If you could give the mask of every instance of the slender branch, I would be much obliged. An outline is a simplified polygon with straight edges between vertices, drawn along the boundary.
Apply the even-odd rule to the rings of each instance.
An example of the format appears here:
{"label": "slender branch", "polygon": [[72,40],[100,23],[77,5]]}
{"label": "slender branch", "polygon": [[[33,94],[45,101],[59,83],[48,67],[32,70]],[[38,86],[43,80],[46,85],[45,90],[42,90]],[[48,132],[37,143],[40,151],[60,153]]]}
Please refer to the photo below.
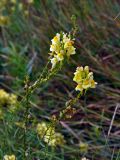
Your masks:
{"label": "slender branch", "polygon": [[24,122],[25,120],[24,124],[25,122],[24,135],[24,160],[26,160],[30,157],[28,157],[29,155],[27,153],[27,134],[29,119],[28,120],[29,108],[29,100],[30,96],[28,92],[28,86],[29,88],[28,83],[28,76],[26,79],[26,93],[25,98],[26,102],[25,100],[26,104],[26,108],[24,116]]}

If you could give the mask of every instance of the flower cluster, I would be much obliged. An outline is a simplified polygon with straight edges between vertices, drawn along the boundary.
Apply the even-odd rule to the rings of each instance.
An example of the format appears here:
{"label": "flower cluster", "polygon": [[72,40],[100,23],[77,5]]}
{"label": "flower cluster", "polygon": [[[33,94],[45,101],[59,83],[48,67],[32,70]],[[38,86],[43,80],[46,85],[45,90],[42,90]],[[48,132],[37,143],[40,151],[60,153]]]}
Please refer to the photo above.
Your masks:
{"label": "flower cluster", "polygon": [[7,16],[0,15],[0,26],[3,26],[8,24],[9,22],[9,17]]}
{"label": "flower cluster", "polygon": [[6,90],[0,89],[0,107],[2,108],[7,107],[10,109],[8,110],[14,111],[16,108],[17,100],[17,96],[14,94],[10,94],[5,91]]}
{"label": "flower cluster", "polygon": [[95,88],[97,83],[97,82],[94,81],[93,72],[89,72],[89,67],[87,66],[83,67],[85,68],[81,67],[77,67],[76,72],[74,74],[73,82],[74,80],[77,84],[76,90],[81,91],[86,90],[90,88]]}
{"label": "flower cluster", "polygon": [[69,57],[68,58],[72,55],[75,54],[75,49],[73,45],[74,43],[74,39],[71,39],[71,38],[70,34],[60,33],[61,34],[57,33],[55,37],[51,40],[52,42],[51,47],[50,45],[50,49],[51,53],[48,53],[51,55],[51,59],[52,67],[53,69],[56,65],[57,64],[65,59],[65,57]]}
{"label": "flower cluster", "polygon": [[51,126],[50,126],[44,122],[40,123],[37,125],[37,132],[41,139],[42,138],[44,141],[45,142],[50,146],[53,146],[54,147],[58,145],[61,146],[65,143],[64,136],[60,133],[55,132],[55,128]]}
{"label": "flower cluster", "polygon": [[4,158],[4,160],[16,160],[16,159],[15,155],[5,155]]}

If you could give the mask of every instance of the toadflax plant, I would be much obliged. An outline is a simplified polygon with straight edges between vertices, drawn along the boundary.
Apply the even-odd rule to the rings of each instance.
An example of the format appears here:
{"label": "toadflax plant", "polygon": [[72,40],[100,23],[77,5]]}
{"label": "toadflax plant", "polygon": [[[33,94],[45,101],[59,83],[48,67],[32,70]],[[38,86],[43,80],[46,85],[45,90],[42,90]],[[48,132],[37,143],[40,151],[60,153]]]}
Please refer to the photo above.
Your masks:
{"label": "toadflax plant", "polygon": [[4,160],[16,160],[16,159],[15,155],[5,155],[4,158]]}
{"label": "toadflax plant", "polygon": [[[76,49],[74,45],[74,41],[75,39],[74,35],[76,34],[60,32],[55,35],[51,41],[52,43],[50,46],[50,51],[48,61],[45,67],[42,72],[37,79],[33,84],[30,83],[28,75],[26,78],[25,83],[25,94],[23,97],[22,101],[24,101],[25,106],[26,106],[24,114],[24,121],[23,119],[24,126],[23,128],[24,132],[23,136],[24,142],[24,149],[23,147],[24,152],[23,154],[24,160],[28,160],[29,159],[31,155],[28,151],[29,141],[28,143],[27,139],[29,120],[30,99],[30,98],[34,91],[53,77],[63,68],[64,64],[64,62],[68,60],[71,56],[72,55],[76,54]],[[64,137],[60,132],[56,132],[55,128],[58,123],[59,123],[61,119],[65,118],[69,119],[70,118],[76,113],[76,109],[73,106],[83,93],[85,90],[85,92],[90,88],[95,88],[97,83],[94,79],[93,74],[93,72],[90,72],[88,66],[83,67],[81,66],[82,67],[77,67],[76,71],[74,74],[73,80],[77,83],[75,90],[79,92],[76,98],[73,99],[66,103],[65,107],[58,115],[58,116],[53,115],[51,118],[50,123],[42,122],[38,123],[36,127],[36,131],[38,135],[38,137],[44,141],[47,145],[52,147],[53,149],[57,146],[63,146],[66,142],[65,138]],[[4,160],[17,160],[17,156],[16,158],[15,155],[11,154],[12,155],[6,155],[4,156]]]}
{"label": "toadflax plant", "polygon": [[[50,57],[49,56],[48,62],[43,71],[35,82],[31,85],[29,85],[29,77],[26,78],[25,85],[25,90],[26,90],[24,98],[23,98],[26,104],[26,109],[24,117],[25,119],[24,139],[24,159],[26,159],[26,155],[27,155],[27,159],[29,155],[25,152],[27,152],[27,145],[26,138],[28,122],[29,104],[29,100],[31,95],[32,95],[35,90],[43,84],[45,83],[59,72],[62,68],[64,64],[64,61],[69,59],[71,55],[76,54],[74,45],[73,47],[74,42],[74,38],[70,38],[73,37],[69,32],[69,34],[62,32],[61,33],[57,33],[55,37],[51,40],[52,42],[52,44],[50,46],[50,50],[51,52],[49,53]],[[52,146],[56,146],[57,145],[57,141],[59,141],[59,139],[63,139],[64,142],[64,140],[61,134],[56,133],[55,132],[54,137],[52,133],[52,135],[53,139],[51,141],[51,136],[50,134],[48,139],[48,136],[44,136],[44,138],[43,138],[45,142],[48,142],[48,144],[52,143]],[[50,62],[52,65],[52,66],[49,70],[48,66]],[[39,131],[39,129],[36,130]],[[50,131],[53,132],[53,130]],[[39,132],[38,134],[40,135]],[[38,126],[40,126],[39,124]],[[49,128],[48,126],[47,128]],[[50,125],[51,127],[51,124]]]}

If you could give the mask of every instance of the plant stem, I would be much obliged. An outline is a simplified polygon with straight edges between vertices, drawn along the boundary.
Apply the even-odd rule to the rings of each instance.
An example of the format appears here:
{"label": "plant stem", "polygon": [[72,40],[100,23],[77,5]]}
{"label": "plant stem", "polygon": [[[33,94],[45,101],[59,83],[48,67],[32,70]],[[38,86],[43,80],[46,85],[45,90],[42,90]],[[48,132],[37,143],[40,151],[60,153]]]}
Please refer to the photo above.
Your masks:
{"label": "plant stem", "polygon": [[27,160],[29,155],[25,155],[27,154],[27,134],[28,124],[29,120],[28,122],[29,118],[28,120],[29,108],[29,97],[30,95],[28,93],[28,86],[26,89],[26,97],[25,95],[26,99],[26,106],[25,115],[24,113],[25,121],[24,119],[25,123],[24,134],[24,160]]}

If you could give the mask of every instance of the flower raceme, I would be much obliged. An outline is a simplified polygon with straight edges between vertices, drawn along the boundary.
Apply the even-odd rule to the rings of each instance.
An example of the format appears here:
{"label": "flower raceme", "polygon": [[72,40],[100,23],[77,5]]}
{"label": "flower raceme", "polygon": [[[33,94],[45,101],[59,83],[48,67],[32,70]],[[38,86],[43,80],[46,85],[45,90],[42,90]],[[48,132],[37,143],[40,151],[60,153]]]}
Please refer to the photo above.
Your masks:
{"label": "flower raceme", "polygon": [[83,67],[77,67],[76,72],[74,74],[73,82],[74,80],[77,84],[76,88],[75,89],[79,91],[87,90],[87,89],[91,88],[95,88],[97,83],[97,82],[94,81],[93,72],[89,72],[89,67],[87,66]]}
{"label": "flower raceme", "polygon": [[4,106],[9,107],[7,108],[11,111],[15,111],[16,109],[17,100],[17,96],[16,95],[11,93],[12,94],[7,93],[5,90],[1,89],[0,90],[0,109],[4,109]]}
{"label": "flower raceme", "polygon": [[16,160],[16,159],[15,155],[5,155],[4,158],[4,160]]}
{"label": "flower raceme", "polygon": [[50,126],[44,122],[40,123],[37,125],[37,132],[41,139],[42,138],[44,141],[45,142],[50,146],[54,147],[58,145],[61,146],[65,143],[64,137],[61,133],[55,132],[55,127],[51,126]]}
{"label": "flower raceme", "polygon": [[52,70],[56,65],[57,64],[65,59],[65,57],[69,57],[68,58],[72,55],[75,54],[75,47],[73,46],[74,42],[74,39],[71,39],[70,34],[65,34],[64,32],[62,33],[57,33],[55,37],[51,40],[52,42],[51,47],[50,45],[50,49],[51,53],[49,53],[51,56],[51,60],[50,58],[52,65]]}
{"label": "flower raceme", "polygon": [[43,123],[39,123],[37,126],[37,132],[41,139],[42,137],[43,139],[47,144],[48,142],[48,145],[53,146],[55,142],[54,141],[54,137],[53,136],[55,133],[55,128],[51,126],[49,128],[45,122],[41,122]]}

